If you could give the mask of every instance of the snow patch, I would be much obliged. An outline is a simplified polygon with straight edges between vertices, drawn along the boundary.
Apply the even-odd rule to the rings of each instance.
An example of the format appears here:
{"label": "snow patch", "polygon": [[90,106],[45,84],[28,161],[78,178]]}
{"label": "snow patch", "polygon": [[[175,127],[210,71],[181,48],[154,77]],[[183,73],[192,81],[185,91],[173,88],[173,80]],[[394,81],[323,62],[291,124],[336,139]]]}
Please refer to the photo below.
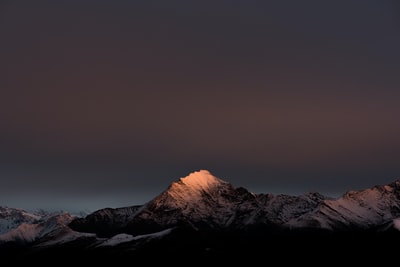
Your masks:
{"label": "snow patch", "polygon": [[44,228],[36,224],[31,224],[23,223],[16,228],[9,231],[2,235],[0,235],[0,241],[6,242],[9,241],[13,241],[18,240],[27,242],[31,242],[35,240],[38,234],[38,233]]}
{"label": "snow patch", "polygon": [[32,220],[39,220],[43,217],[42,216],[26,212],[27,211],[22,211],[22,215],[28,217],[32,218]]}
{"label": "snow patch", "polygon": [[222,182],[223,181],[219,179],[212,175],[209,171],[205,170],[199,170],[201,171],[194,172],[183,178],[180,178],[180,181],[191,188],[195,190],[206,190],[213,186]]}
{"label": "snow patch", "polygon": [[212,175],[209,171],[205,170],[199,170],[201,171],[194,172],[183,178],[180,178],[178,182],[174,182],[171,186],[167,193],[180,205],[185,206],[189,203],[198,203],[202,201],[203,197],[203,193],[212,191],[211,189],[227,183],[219,179]]}
{"label": "snow patch", "polygon": [[386,191],[391,192],[393,191],[393,188],[391,186],[387,185],[386,185],[383,187]]}
{"label": "snow patch", "polygon": [[149,234],[133,236],[128,234],[123,233],[121,234],[116,235],[107,240],[100,245],[98,246],[115,246],[120,244],[129,242],[142,239],[149,239],[160,238],[166,235],[170,234],[173,229],[174,228],[170,228],[162,231]]}
{"label": "snow patch", "polygon": [[102,243],[100,246],[116,246],[116,245],[128,242],[135,240],[135,237],[131,235],[122,233],[124,234],[120,234],[116,235]]}
{"label": "snow patch", "polygon": [[400,231],[400,218],[397,218],[393,220],[393,222],[394,228]]}

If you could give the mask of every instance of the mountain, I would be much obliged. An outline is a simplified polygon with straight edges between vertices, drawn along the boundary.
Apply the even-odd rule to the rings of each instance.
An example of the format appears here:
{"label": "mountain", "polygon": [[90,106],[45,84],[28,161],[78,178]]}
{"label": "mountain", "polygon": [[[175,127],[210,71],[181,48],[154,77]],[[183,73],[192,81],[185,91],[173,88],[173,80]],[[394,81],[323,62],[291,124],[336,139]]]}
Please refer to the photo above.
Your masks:
{"label": "mountain", "polygon": [[108,208],[102,209],[94,212],[82,218],[77,218],[69,224],[71,228],[78,229],[82,232],[95,233],[102,237],[112,236],[119,233],[123,232],[127,225],[133,218],[141,206],[137,206],[125,207],[116,209]]}
{"label": "mountain", "polygon": [[177,225],[189,227],[195,230],[201,229],[205,230],[240,229],[252,226],[266,225],[279,227],[292,220],[315,209],[321,202],[327,198],[317,193],[310,193],[298,196],[263,194],[254,194],[241,187],[236,188],[231,184],[216,177],[206,170],[200,170],[174,182],[162,193],[144,205],[117,209],[102,209],[86,217],[75,220],[69,226],[78,231],[94,232],[102,236],[110,236],[117,233],[146,234],[177,226]]}
{"label": "mountain", "polygon": [[347,192],[338,199],[326,200],[321,203],[315,210],[291,221],[288,224],[295,227],[308,227],[321,228],[333,230],[370,230],[379,228],[387,224],[391,224],[400,217],[400,179],[387,185],[378,185],[368,189],[357,191],[351,191]]}
{"label": "mountain", "polygon": [[[164,227],[172,227],[176,225],[186,225],[196,229],[238,229],[260,225],[279,226],[288,221],[314,209],[325,197],[318,194],[309,194],[301,196],[295,196],[263,194],[254,194],[242,187],[234,188],[233,185],[214,176],[206,170],[200,170],[174,182],[165,191],[145,205],[128,224],[128,231],[139,234],[141,230],[148,231],[160,230]],[[143,229],[143,225],[145,225],[149,229]]]}
{"label": "mountain", "polygon": [[[190,174],[186,177],[172,183],[166,190],[142,207],[133,219],[128,224],[128,231],[135,233],[139,233],[160,230],[165,227],[172,227],[180,224],[189,225],[195,229],[202,228],[220,229],[231,225],[240,218],[239,214],[251,213],[257,209],[257,203],[255,195],[242,188],[234,188],[231,184],[213,176],[208,171],[202,170]],[[246,219],[252,217],[250,216],[243,216],[242,223],[247,224]]]}
{"label": "mountain", "polygon": [[21,209],[3,207],[0,208],[3,221],[3,228],[7,225],[7,229],[0,234],[0,248],[4,248],[0,252],[0,256],[4,253],[8,253],[15,248],[28,246],[31,247],[48,247],[56,244],[58,245],[79,239],[83,237],[95,237],[95,234],[76,232],[68,226],[75,218],[68,213],[51,212],[39,211],[34,213],[30,213]]}
{"label": "mountain", "polygon": [[34,222],[38,220],[43,216],[42,214],[38,214],[30,213],[24,210],[20,209],[5,207],[0,207],[0,235],[13,229],[19,226],[20,224],[25,223],[30,223]]}
{"label": "mountain", "polygon": [[95,259],[110,257],[144,257],[148,262],[154,254],[166,256],[178,254],[206,259],[212,256],[225,259],[226,255],[249,255],[257,259],[266,252],[272,259],[283,250],[307,262],[306,254],[299,253],[305,249],[330,257],[332,252],[350,256],[359,255],[354,252],[354,247],[362,248],[363,252],[389,252],[394,248],[388,245],[400,237],[400,179],[384,186],[380,185],[357,191],[350,191],[337,198],[326,197],[316,192],[312,192],[296,196],[280,194],[255,194],[242,187],[237,187],[213,175],[208,170],[200,170],[192,173],[171,183],[163,192],[143,205],[117,208],[107,208],[96,211],[84,217],[75,217],[68,214],[59,214],[52,216],[39,216],[15,209],[2,208],[2,233],[0,237],[0,245],[20,244],[15,251],[22,247],[40,255],[49,251],[65,254],[65,250],[75,255],[95,255]]}

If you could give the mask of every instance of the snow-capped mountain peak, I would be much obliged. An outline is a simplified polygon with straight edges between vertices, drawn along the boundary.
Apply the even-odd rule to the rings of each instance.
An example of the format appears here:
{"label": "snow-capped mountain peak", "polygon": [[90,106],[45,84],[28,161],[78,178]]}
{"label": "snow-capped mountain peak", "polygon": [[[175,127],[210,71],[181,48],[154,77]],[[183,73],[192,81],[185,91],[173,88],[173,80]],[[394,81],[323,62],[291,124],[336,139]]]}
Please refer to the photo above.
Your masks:
{"label": "snow-capped mountain peak", "polygon": [[172,183],[166,192],[169,197],[182,203],[187,203],[201,201],[205,193],[206,194],[211,194],[216,188],[229,185],[230,184],[212,175],[209,171],[205,170],[201,170],[189,174],[188,176],[181,178],[177,181]]}
{"label": "snow-capped mountain peak", "polygon": [[225,182],[218,178],[214,176],[207,170],[202,170],[194,172],[191,173],[187,176],[183,178],[180,178],[179,181],[194,190],[205,190],[210,189],[208,188],[227,182]]}
{"label": "snow-capped mountain peak", "polygon": [[216,177],[206,170],[201,170],[192,173],[171,183],[166,190],[146,204],[135,216],[127,227],[135,233],[148,233],[148,228],[141,232],[139,231],[143,221],[148,221],[147,226],[151,225],[155,226],[151,231],[164,229],[182,223],[190,224],[193,228],[197,228],[196,224],[208,224],[210,228],[217,227],[221,227],[228,224],[231,224],[236,216],[234,210],[238,209],[238,205],[240,205],[248,203],[247,198],[251,199],[255,202],[255,197],[245,189],[237,189],[230,183]]}

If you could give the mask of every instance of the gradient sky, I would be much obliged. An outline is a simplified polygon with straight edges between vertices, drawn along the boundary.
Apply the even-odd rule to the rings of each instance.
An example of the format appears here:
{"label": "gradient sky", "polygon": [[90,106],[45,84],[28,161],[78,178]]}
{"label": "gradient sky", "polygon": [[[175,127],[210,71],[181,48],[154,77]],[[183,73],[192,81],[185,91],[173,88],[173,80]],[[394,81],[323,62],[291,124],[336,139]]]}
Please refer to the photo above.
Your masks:
{"label": "gradient sky", "polygon": [[360,189],[400,179],[400,4],[396,0],[296,1],[148,1],[70,1],[0,1],[0,205],[30,209],[94,210],[105,207],[120,207],[144,203],[166,189],[170,183],[196,170],[205,169],[236,186],[243,186],[254,192],[296,194],[315,191],[335,197],[351,189]]}

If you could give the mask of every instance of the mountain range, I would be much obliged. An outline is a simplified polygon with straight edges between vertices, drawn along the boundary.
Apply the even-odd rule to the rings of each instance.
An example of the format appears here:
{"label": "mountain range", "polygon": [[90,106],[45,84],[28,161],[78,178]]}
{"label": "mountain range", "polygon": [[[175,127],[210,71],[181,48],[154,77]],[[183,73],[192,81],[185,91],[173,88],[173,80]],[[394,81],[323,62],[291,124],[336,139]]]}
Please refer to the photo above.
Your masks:
{"label": "mountain range", "polygon": [[[42,258],[49,253],[71,259],[71,255],[96,259],[145,259],[149,261],[162,258],[169,259],[171,255],[177,255],[194,257],[205,261],[212,258],[224,259],[225,264],[229,258],[235,263],[240,259],[278,259],[283,263],[293,260],[311,262],[316,254],[331,258],[332,263],[343,255],[356,259],[363,258],[367,255],[372,259],[383,261],[388,258],[397,246],[390,245],[400,239],[400,180],[396,180],[389,184],[376,186],[358,191],[349,191],[337,198],[327,197],[315,192],[297,196],[280,194],[255,194],[242,187],[237,187],[213,175],[208,170],[201,170],[192,173],[171,183],[166,190],[143,205],[117,208],[105,208],[83,216],[74,216],[68,213],[52,213],[44,212],[30,213],[20,209],[0,207],[0,258],[15,260],[22,254],[25,259]],[[279,258],[282,252],[290,256]]]}

